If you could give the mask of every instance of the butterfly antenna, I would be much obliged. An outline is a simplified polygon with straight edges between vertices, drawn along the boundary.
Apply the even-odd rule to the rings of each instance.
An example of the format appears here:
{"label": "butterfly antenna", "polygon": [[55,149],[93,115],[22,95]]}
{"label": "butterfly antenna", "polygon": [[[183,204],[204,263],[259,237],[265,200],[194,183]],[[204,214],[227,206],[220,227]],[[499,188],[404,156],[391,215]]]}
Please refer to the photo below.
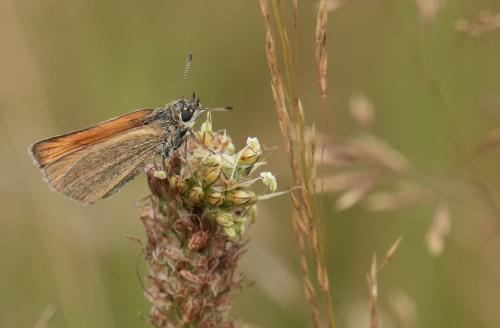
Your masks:
{"label": "butterfly antenna", "polygon": [[186,86],[188,78],[189,71],[193,58],[193,54],[191,53],[189,53],[186,60],[186,64],[184,70],[183,79],[181,85],[181,95],[183,99],[184,97],[184,93]]}

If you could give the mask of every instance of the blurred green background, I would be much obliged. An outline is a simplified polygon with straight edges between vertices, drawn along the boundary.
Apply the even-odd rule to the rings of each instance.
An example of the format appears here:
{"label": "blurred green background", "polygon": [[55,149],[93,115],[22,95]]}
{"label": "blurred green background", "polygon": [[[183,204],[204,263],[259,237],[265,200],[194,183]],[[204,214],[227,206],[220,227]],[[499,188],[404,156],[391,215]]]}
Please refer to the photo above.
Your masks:
{"label": "blurred green background", "polygon": [[[274,109],[264,49],[264,30],[257,1],[194,1],[0,0],[0,321],[0,327],[32,327],[46,309],[55,308],[49,327],[129,327],[146,326],[140,316],[150,310],[136,274],[143,271],[139,247],[123,236],[144,237],[138,211],[132,204],[149,193],[142,175],[116,196],[91,206],[82,206],[50,192],[28,155],[27,147],[37,140],[84,127],[141,107],[156,107],[178,97],[186,53],[195,53],[187,90],[195,90],[205,105],[232,105],[234,113],[217,113],[214,119],[215,128],[227,128],[238,148],[248,136],[258,136],[263,145],[280,147],[269,160],[268,169],[277,172],[281,188],[293,185]],[[446,1],[432,23],[424,23],[416,1],[376,0],[360,1],[348,0],[329,14],[328,33],[330,137],[349,135],[357,130],[348,113],[350,96],[362,92],[373,102],[377,113],[375,133],[405,154],[415,167],[434,172],[451,170],[464,151],[497,126],[500,112],[500,30],[473,36],[456,31],[455,24],[460,19],[476,20],[481,10],[500,11],[498,0]],[[339,213],[335,208],[336,194],[325,196],[327,259],[338,327],[366,327],[368,323],[368,299],[366,276],[374,251],[381,256],[397,237],[404,234],[404,240],[394,260],[379,274],[380,309],[383,327],[500,327],[500,232],[497,228],[498,218],[452,205],[452,228],[441,257],[431,257],[424,246],[424,235],[432,220],[433,207],[415,206],[394,212],[370,213],[362,205]],[[262,327],[311,327],[309,308],[304,297],[287,196],[262,203],[247,255],[240,267],[256,284],[237,295],[233,313],[249,323]],[[309,123],[322,121],[314,64],[314,35],[317,1],[299,2],[299,85]],[[474,160],[482,182],[491,192],[495,202],[500,202],[500,155],[494,152]],[[417,318],[405,323],[398,319],[396,302]],[[439,93],[428,76],[438,79]],[[448,110],[443,109],[441,97],[446,100]]]}

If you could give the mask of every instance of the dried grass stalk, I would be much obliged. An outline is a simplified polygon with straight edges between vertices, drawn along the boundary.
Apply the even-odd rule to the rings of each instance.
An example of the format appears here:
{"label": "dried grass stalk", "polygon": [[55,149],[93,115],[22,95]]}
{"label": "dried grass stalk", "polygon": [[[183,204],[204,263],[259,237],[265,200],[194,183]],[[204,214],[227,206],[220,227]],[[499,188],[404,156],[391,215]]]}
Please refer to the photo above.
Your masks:
{"label": "dried grass stalk", "polygon": [[375,253],[373,256],[372,262],[369,273],[367,277],[368,284],[369,288],[370,304],[370,328],[378,328],[378,318],[377,307],[378,293],[377,272],[378,274],[377,258]]}
{"label": "dried grass stalk", "polygon": [[326,43],[327,39],[326,35],[327,17],[328,17],[327,4],[325,0],[320,0],[319,9],[318,8],[316,31],[315,53],[317,69],[317,78],[322,99],[323,103],[324,123],[326,125],[328,121],[327,117],[328,109],[327,84],[327,66],[328,68]]}
{"label": "dried grass stalk", "polygon": [[500,12],[493,12],[489,10],[482,10],[477,14],[477,18],[474,20],[468,20],[464,18],[459,19],[455,24],[455,27],[457,31],[461,32],[473,37],[478,37],[483,35],[489,32],[497,31],[500,27]]}
{"label": "dried grass stalk", "polygon": [[444,240],[450,231],[451,225],[450,213],[447,204],[442,203],[437,206],[434,217],[433,222],[427,231],[425,235],[425,243],[427,247],[429,253],[434,256],[438,256],[442,254],[444,250]]}
{"label": "dried grass stalk", "polygon": [[367,279],[369,294],[370,316],[370,328],[377,328],[379,321],[377,308],[379,291],[378,282],[377,280],[378,274],[385,266],[386,264],[390,262],[399,248],[401,242],[403,237],[401,235],[391,246],[386,253],[383,260],[381,264],[378,264],[376,254],[373,255],[372,261],[369,272],[367,275]]}
{"label": "dried grass stalk", "polygon": [[417,308],[415,302],[406,292],[402,291],[397,291],[390,294],[388,298],[388,305],[392,313],[396,318],[398,323],[398,327],[405,328],[419,327],[418,323]]}
{"label": "dried grass stalk", "polygon": [[438,15],[442,8],[445,4],[445,0],[416,0],[417,5],[420,12],[420,15],[423,22],[427,24],[431,23],[435,20],[437,15]]}
{"label": "dried grass stalk", "polygon": [[56,309],[54,305],[48,305],[42,312],[39,317],[37,321],[33,327],[36,328],[45,328],[49,327],[50,320],[52,319],[56,311]]}
{"label": "dried grass stalk", "polygon": [[293,194],[290,194],[291,199],[294,210],[293,219],[293,226],[297,242],[300,259],[300,267],[303,275],[304,285],[304,291],[311,309],[314,324],[317,328],[321,326],[321,320],[319,308],[317,302],[317,294],[315,289],[311,280],[311,276],[308,264],[307,253],[307,249],[305,237],[309,232],[308,224],[304,220],[304,216],[300,215],[301,211],[299,202]]}
{"label": "dried grass stalk", "polygon": [[[280,0],[272,0],[273,22],[268,0],[260,0],[260,6],[266,32],[266,55],[271,75],[271,87],[281,132],[284,138],[288,158],[296,185],[300,188],[297,194],[291,197],[294,211],[293,218],[293,223],[297,241],[305,291],[311,310],[314,327],[321,327],[325,322],[328,327],[334,327],[334,319],[327,270],[324,259],[323,217],[321,204],[315,195],[316,165],[315,160],[316,146],[314,137],[308,137],[306,133],[305,114],[299,95],[296,70],[297,51],[297,43],[290,47],[290,39],[296,40],[297,3],[292,2],[291,9],[293,27],[288,29],[285,23],[284,11]],[[321,1],[318,13],[316,36],[317,42],[316,53],[318,81],[322,98],[324,116],[326,123],[327,101],[327,86],[326,33],[327,7],[324,1]],[[277,51],[279,49],[283,62],[283,69],[286,79],[282,78]],[[279,47],[277,47],[273,30],[279,35]],[[311,264],[315,269],[310,269]]]}

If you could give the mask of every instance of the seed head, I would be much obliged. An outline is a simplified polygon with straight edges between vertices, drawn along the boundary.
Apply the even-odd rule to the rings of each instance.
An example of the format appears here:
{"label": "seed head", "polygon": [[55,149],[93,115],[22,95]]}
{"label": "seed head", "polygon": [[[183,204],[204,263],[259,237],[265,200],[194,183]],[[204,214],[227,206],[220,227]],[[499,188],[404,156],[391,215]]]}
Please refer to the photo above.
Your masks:
{"label": "seed head", "polygon": [[168,159],[163,170],[160,165],[146,167],[148,182],[153,194],[151,204],[145,207],[141,218],[145,226],[148,242],[145,250],[148,267],[149,284],[146,295],[153,305],[149,319],[157,327],[177,327],[184,326],[233,328],[237,326],[229,315],[231,298],[230,291],[241,287],[244,279],[235,274],[236,265],[247,244],[248,236],[245,232],[250,224],[255,222],[257,195],[252,189],[253,184],[260,180],[275,192],[277,185],[275,177],[269,171],[256,177],[252,174],[262,153],[259,141],[255,138],[248,138],[245,146],[237,153],[229,135],[214,132],[209,118],[192,137],[188,137],[186,147],[181,147]]}

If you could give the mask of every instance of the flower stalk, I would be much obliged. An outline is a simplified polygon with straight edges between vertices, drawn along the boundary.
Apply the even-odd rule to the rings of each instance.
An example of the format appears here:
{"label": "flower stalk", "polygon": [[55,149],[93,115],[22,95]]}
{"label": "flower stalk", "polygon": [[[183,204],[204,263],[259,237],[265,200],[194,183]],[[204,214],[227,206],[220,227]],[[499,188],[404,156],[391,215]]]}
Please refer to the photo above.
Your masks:
{"label": "flower stalk", "polygon": [[151,193],[150,201],[144,205],[141,217],[146,233],[145,257],[147,262],[147,285],[144,293],[152,305],[149,320],[155,327],[238,327],[238,321],[230,314],[232,294],[243,287],[246,281],[244,276],[236,272],[238,262],[245,250],[249,237],[247,231],[253,220],[258,195],[250,189],[254,183],[262,180],[272,191],[276,190],[276,181],[273,175],[267,171],[261,179],[252,176],[261,153],[259,141],[255,138],[249,138],[245,147],[237,153],[229,136],[212,131],[210,115],[207,120],[186,142],[186,147],[181,147],[162,165],[150,165],[145,168]]}

